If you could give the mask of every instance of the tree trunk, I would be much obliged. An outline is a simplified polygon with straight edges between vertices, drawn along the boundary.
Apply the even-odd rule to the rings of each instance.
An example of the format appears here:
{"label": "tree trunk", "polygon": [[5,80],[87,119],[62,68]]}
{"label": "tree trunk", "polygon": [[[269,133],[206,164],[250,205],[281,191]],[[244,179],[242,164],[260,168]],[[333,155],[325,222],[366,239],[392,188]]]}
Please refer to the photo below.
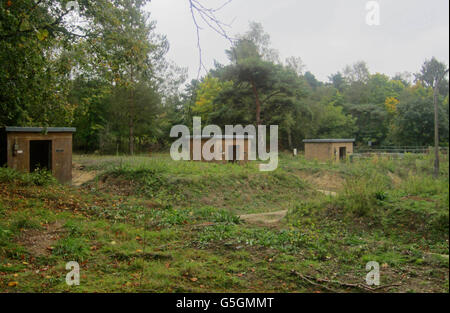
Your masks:
{"label": "tree trunk", "polygon": [[129,127],[129,151],[130,155],[133,155],[134,153],[134,99],[133,90],[131,90],[130,102]]}
{"label": "tree trunk", "polygon": [[257,125],[261,125],[261,120],[260,116],[261,112],[261,104],[257,90],[256,86],[253,80],[251,80],[251,82],[253,93],[255,97],[256,111],[256,123]]}
{"label": "tree trunk", "polygon": [[434,174],[434,178],[438,178],[439,174],[440,163],[439,156],[439,133],[438,112],[437,96],[438,90],[438,81],[436,81],[434,88],[434,114],[435,140],[434,138],[435,144],[435,151]]}
{"label": "tree trunk", "polygon": [[129,151],[130,155],[133,155],[134,153],[134,126],[132,122],[131,121],[132,118],[130,117],[129,134]]}
{"label": "tree trunk", "polygon": [[134,89],[133,80],[133,68],[131,65],[130,76],[131,86],[130,93],[130,97],[129,118],[129,151],[130,155],[134,155],[134,119],[135,115],[134,104],[134,92],[133,87]]}
{"label": "tree trunk", "polygon": [[290,130],[289,129],[287,133],[288,137],[287,135],[288,139],[288,143],[289,149],[292,149],[292,134]]}

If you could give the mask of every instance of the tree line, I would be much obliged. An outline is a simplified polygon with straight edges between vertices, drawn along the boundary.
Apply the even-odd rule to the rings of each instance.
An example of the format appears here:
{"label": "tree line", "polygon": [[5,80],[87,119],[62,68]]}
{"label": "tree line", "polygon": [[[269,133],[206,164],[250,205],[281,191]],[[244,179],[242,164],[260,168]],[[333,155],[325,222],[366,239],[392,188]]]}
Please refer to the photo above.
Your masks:
{"label": "tree line", "polygon": [[247,32],[236,36],[225,53],[229,61],[225,64],[216,63],[204,76],[186,83],[187,70],[166,59],[169,44],[167,38],[155,32],[155,22],[143,8],[150,0],[79,1],[77,13],[67,7],[68,1],[31,1],[1,1],[0,22],[0,125],[19,126],[73,126],[78,128],[74,138],[74,148],[79,151],[106,153],[131,153],[167,149],[171,141],[169,135],[171,127],[178,124],[191,125],[193,116],[202,116],[202,124],[215,124],[223,127],[228,124],[252,124],[279,125],[280,148],[289,149],[301,147],[303,138],[356,138],[358,144],[417,146],[434,145],[434,98],[439,114],[440,145],[448,146],[448,94],[447,65],[433,58],[427,60],[415,74],[402,73],[392,77],[379,73],[371,73],[363,61],[357,62],[330,76],[327,82],[319,81],[305,66],[300,57],[291,57],[281,61],[278,51],[271,46],[270,37],[259,23],[251,22]]}

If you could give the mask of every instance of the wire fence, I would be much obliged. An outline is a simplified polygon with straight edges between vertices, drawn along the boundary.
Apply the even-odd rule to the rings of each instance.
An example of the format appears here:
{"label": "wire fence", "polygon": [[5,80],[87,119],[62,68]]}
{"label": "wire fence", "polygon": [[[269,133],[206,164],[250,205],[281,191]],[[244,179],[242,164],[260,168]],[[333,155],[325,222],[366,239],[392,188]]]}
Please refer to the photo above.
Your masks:
{"label": "wire fence", "polygon": [[[414,146],[379,146],[375,147],[356,147],[353,154],[352,158],[363,158],[375,156],[383,156],[391,158],[403,158],[407,154],[412,154],[423,155],[430,154],[434,153],[434,147]],[[440,147],[439,149],[441,154],[448,156],[449,152],[449,147]]]}
{"label": "wire fence", "polygon": [[[382,153],[407,153],[426,154],[434,152],[434,147],[414,146],[379,146],[377,147],[356,147],[355,153],[365,154],[363,153],[373,153],[377,154]],[[447,147],[440,147],[440,152],[444,154],[448,154],[449,148]]]}

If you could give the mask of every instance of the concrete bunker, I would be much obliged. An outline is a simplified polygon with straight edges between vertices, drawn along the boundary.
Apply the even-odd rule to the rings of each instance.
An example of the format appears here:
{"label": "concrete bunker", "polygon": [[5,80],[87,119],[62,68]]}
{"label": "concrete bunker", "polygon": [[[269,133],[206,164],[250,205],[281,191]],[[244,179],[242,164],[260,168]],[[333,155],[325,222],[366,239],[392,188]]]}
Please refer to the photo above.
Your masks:
{"label": "concrete bunker", "polygon": [[355,139],[306,139],[303,140],[305,147],[305,158],[309,160],[330,161],[330,160],[335,161],[344,160],[348,158],[353,152]]}
{"label": "concrete bunker", "polygon": [[72,136],[76,129],[64,127],[4,127],[0,129],[0,165],[9,167],[24,172],[32,172],[38,169],[47,169],[62,183],[71,182],[72,176]]}

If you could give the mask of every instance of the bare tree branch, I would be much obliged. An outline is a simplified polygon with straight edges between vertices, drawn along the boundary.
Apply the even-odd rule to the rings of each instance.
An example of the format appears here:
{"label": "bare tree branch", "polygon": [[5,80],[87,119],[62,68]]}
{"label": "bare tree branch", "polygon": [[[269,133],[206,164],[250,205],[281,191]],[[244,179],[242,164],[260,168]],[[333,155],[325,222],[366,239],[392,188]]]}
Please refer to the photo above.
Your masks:
{"label": "bare tree branch", "polygon": [[211,29],[225,39],[232,43],[233,39],[229,36],[226,30],[230,25],[224,23],[217,17],[216,13],[222,9],[233,0],[229,0],[225,1],[222,5],[217,8],[210,8],[205,6],[198,0],[189,0],[189,6],[191,14],[196,31],[198,54],[199,52],[199,64],[197,76],[197,80],[199,78],[202,69],[207,70],[203,62],[201,43],[200,32],[203,29],[198,21],[202,21],[205,25],[207,27]]}

